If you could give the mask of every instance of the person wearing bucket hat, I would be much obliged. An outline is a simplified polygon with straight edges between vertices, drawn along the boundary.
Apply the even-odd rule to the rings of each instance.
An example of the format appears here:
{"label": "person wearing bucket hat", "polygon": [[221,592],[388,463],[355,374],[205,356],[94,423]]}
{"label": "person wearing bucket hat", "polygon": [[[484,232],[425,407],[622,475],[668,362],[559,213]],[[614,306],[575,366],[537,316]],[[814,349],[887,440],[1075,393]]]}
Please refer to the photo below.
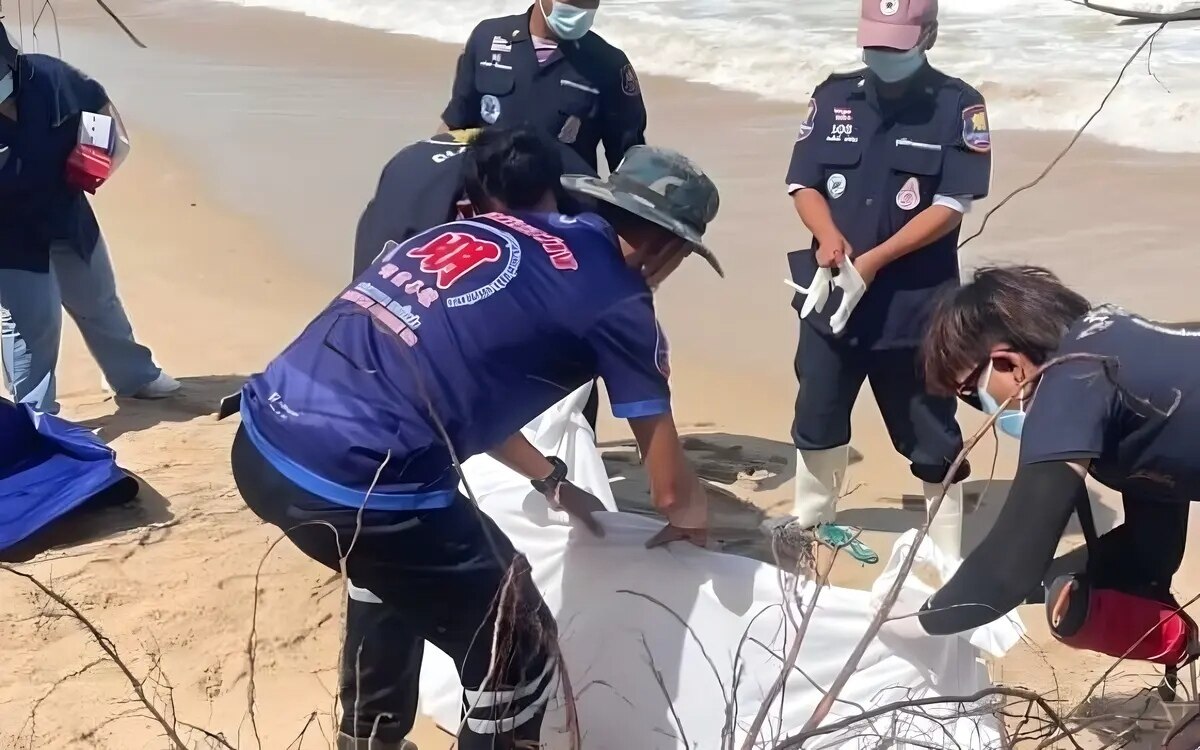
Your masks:
{"label": "person wearing bucket hat", "polygon": [[[231,451],[233,473],[243,500],[261,519],[282,529],[301,551],[335,571],[346,567],[352,601],[343,645],[341,750],[406,750],[415,715],[423,641],[429,640],[455,660],[466,692],[458,745],[465,750],[511,750],[538,744],[543,716],[558,680],[554,617],[538,593],[517,549],[460,488],[459,462],[486,452],[532,482],[530,501],[563,508],[589,532],[603,534],[599,502],[571,484],[562,461],[541,455],[519,436],[521,427],[597,375],[605,383],[613,415],[627,420],[647,464],[652,499],[667,521],[645,544],[707,543],[708,497],[685,455],[672,417],[668,344],[656,316],[650,284],[662,282],[692,251],[716,261],[700,241],[719,204],[713,182],[683,157],[657,149],[634,152],[608,182],[580,175],[565,176],[554,144],[533,127],[514,133],[498,128],[483,130],[463,155],[466,192],[480,214],[442,224],[389,247],[240,392],[241,423]],[[601,212],[569,216],[554,211],[559,187],[601,197]],[[506,591],[514,596],[505,616],[493,603]],[[619,207],[629,192],[642,196],[636,208]]]}
{"label": "person wearing bucket hat", "polygon": [[524,14],[483,20],[472,32],[459,59],[449,101],[442,114],[443,128],[454,129],[512,125],[523,122],[535,125],[548,135],[573,149],[596,171],[599,145],[603,144],[607,165],[612,171],[631,146],[645,143],[647,115],[638,77],[626,54],[591,30],[601,0],[536,0]]}
{"label": "person wearing bucket hat", "polygon": [[[864,379],[869,381],[895,448],[908,459],[912,474],[922,482],[927,505],[941,495],[941,482],[962,445],[953,399],[926,394],[915,356],[936,290],[958,282],[957,244],[962,215],[989,191],[991,172],[989,128],[984,100],[974,88],[931,67],[925,56],[938,37],[937,0],[862,0],[858,33],[866,69],[831,76],[815,89],[794,146],[786,182],[801,220],[814,236],[811,248],[789,253],[790,281],[798,290],[793,302],[803,321],[794,365],[799,383],[792,432],[798,463],[793,514],[800,527],[813,528],[830,543],[847,546],[854,558],[870,564],[879,558],[848,529],[835,523],[836,504],[847,469],[852,409]],[[930,531],[935,543],[952,556],[961,554],[962,483],[970,468],[964,463]]]}
{"label": "person wearing bucket hat", "polygon": [[47,413],[57,413],[56,378],[64,309],[71,315],[100,367],[107,385],[119,395],[137,398],[162,398],[180,390],[180,384],[156,366],[150,350],[137,341],[118,294],[108,247],[86,193],[95,191],[119,165],[129,149],[121,120],[103,86],[63,60],[47,55],[18,53],[0,23],[0,331],[4,379],[15,399]]}
{"label": "person wearing bucket hat", "polygon": [[[570,191],[596,199],[620,211],[600,211],[608,217],[614,218],[620,235],[620,226],[636,227],[638,222],[630,222],[627,217],[634,217],[673,235],[681,242],[684,253],[674,256],[673,262],[677,263],[687,253],[694,252],[704,258],[722,278],[724,274],[717,257],[704,245],[702,238],[707,226],[715,217],[719,207],[719,193],[714,183],[699,167],[682,154],[663,148],[641,145],[632,147],[613,173],[606,180],[585,174],[563,176],[562,184]],[[636,228],[633,237],[641,237]]]}

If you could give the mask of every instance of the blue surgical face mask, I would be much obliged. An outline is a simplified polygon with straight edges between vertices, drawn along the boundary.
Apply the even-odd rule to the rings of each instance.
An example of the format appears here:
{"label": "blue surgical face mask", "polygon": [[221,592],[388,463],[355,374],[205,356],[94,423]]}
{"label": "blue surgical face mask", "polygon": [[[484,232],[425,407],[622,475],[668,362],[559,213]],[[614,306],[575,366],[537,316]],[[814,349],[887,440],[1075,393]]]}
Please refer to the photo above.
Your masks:
{"label": "blue surgical face mask", "polygon": [[885,83],[897,83],[913,76],[923,67],[926,61],[926,56],[923,46],[919,46],[907,51],[869,48],[863,50],[863,61],[873,74]]}
{"label": "blue surgical face mask", "polygon": [[995,424],[1004,433],[1019,440],[1021,436],[1025,419],[1024,403],[1021,401],[1021,408],[1015,409],[1010,408],[1000,412],[1000,405],[987,389],[994,366],[989,362],[988,366],[978,382],[978,393],[980,404],[984,412],[989,415],[1000,413],[996,420]]}
{"label": "blue surgical face mask", "polygon": [[6,100],[14,93],[14,78],[11,69],[7,74],[0,78],[0,103]]}
{"label": "blue surgical face mask", "polygon": [[550,29],[560,40],[578,40],[585,36],[591,29],[598,9],[585,9],[566,4],[563,0],[556,0],[553,9],[548,15],[545,11],[545,0],[540,0],[539,5]]}

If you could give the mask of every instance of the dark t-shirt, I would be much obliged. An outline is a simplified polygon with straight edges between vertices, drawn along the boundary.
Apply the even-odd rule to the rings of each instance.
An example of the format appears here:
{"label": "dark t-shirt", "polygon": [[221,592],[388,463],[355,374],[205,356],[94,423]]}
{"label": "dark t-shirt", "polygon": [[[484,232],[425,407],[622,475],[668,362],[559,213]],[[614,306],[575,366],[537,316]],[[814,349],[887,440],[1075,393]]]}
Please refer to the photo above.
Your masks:
{"label": "dark t-shirt", "polygon": [[[464,192],[466,151],[469,130],[438,134],[410,145],[397,152],[383,169],[374,195],[360,217],[356,232],[353,271],[354,278],[366,270],[380,253],[387,242],[403,242],[420,232],[470,213]],[[595,170],[570,148],[562,145],[560,151],[565,173],[595,176]],[[572,214],[591,207],[583,201],[573,200],[563,192],[559,197],[559,207],[565,213]]]}
{"label": "dark t-shirt", "polygon": [[99,227],[84,193],[65,184],[66,160],[78,142],[78,132],[82,112],[98,112],[110,102],[102,86],[62,60],[37,53],[19,56],[16,87],[17,122],[0,117],[0,194],[0,268],[45,272],[49,269],[49,245],[55,241],[67,241],[85,258],[89,257],[99,237]]}
{"label": "dark t-shirt", "polygon": [[1091,475],[1106,486],[1132,497],[1150,500],[1196,501],[1200,499],[1200,329],[1151,321],[1107,304],[1094,310],[1067,331],[1057,355],[1091,355],[1108,358],[1108,365],[1089,358],[1055,365],[1043,375],[1028,410],[1021,441],[1021,463],[1091,459]]}
{"label": "dark t-shirt", "polygon": [[458,483],[447,440],[459,460],[493,449],[537,415],[598,374],[605,382],[615,417],[645,417],[669,412],[667,345],[655,317],[652,295],[639,273],[624,265],[612,228],[597,215],[490,214],[437,226],[402,244],[391,244],[379,259],[319,315],[285,351],[243,388],[242,412],[248,434],[270,462],[303,488],[337,503],[358,507],[379,471],[369,507],[401,509],[443,507],[451,501]]}
{"label": "dark t-shirt", "polygon": [[[828,203],[835,224],[857,254],[864,254],[900,231],[911,220],[933,204],[935,195],[971,199],[983,198],[989,192],[991,169],[990,140],[983,96],[967,84],[927,66],[918,76],[902,99],[892,100],[879,96],[873,79],[865,71],[832,76],[815,89],[795,145],[786,180],[791,190],[798,186],[820,191]],[[842,336],[864,347],[903,348],[919,345],[938,288],[958,282],[957,242],[958,228],[944,237],[882,268],[852,315]],[[817,269],[814,251],[801,249],[788,255],[794,281],[808,287]],[[822,312],[806,317],[805,323],[828,335],[830,317],[839,304],[841,291],[836,289]],[[798,311],[805,300],[798,294],[793,302]]]}

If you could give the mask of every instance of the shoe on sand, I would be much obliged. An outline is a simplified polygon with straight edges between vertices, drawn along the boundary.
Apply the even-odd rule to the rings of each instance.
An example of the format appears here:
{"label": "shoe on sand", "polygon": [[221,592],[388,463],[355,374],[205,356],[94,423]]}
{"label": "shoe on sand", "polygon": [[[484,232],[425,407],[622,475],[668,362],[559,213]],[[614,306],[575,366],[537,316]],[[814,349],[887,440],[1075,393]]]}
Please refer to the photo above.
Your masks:
{"label": "shoe on sand", "polygon": [[337,750],[418,750],[417,745],[406,739],[398,741],[386,741],[375,738],[355,738],[343,733],[339,733],[337,741]]}
{"label": "shoe on sand", "polygon": [[132,394],[132,397],[138,399],[160,399],[165,398],[177,392],[181,389],[181,384],[176,380],[164,372],[161,372],[154,380],[140,388]]}
{"label": "shoe on sand", "polygon": [[763,532],[783,549],[799,557],[803,554],[802,549],[808,547],[815,537],[821,542],[835,549],[846,549],[855,560],[865,564],[876,564],[879,559],[877,554],[857,537],[859,530],[837,524],[823,523],[814,528],[801,526],[793,516],[766,520],[761,526]]}

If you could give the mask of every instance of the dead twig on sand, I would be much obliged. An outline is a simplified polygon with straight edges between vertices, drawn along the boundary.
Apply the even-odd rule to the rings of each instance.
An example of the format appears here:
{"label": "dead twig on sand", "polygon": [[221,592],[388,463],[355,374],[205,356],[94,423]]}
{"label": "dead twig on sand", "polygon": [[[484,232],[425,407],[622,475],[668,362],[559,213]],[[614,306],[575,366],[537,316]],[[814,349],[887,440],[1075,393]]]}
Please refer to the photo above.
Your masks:
{"label": "dead twig on sand", "polygon": [[72,617],[82,624],[96,643],[119,669],[126,678],[134,694],[153,719],[162,729],[176,750],[189,750],[177,732],[171,721],[167,720],[144,691],[142,681],[138,680],[124,661],[111,641],[75,606],[34,576],[15,569],[10,565],[0,562],[0,570],[27,580],[71,614]]}

